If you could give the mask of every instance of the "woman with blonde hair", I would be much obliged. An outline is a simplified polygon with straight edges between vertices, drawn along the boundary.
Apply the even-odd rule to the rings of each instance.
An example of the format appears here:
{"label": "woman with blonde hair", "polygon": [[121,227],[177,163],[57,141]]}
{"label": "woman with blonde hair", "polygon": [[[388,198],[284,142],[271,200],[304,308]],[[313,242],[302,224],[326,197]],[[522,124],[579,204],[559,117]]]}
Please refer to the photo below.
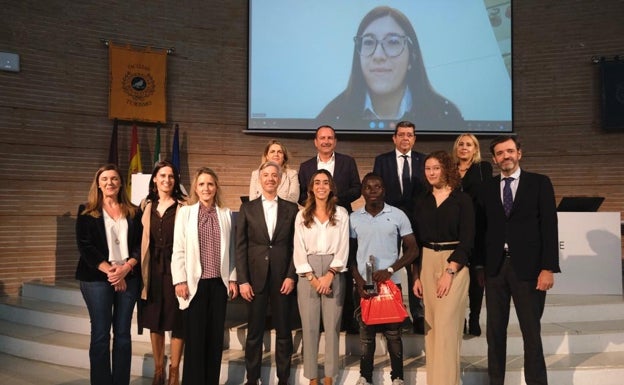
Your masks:
{"label": "woman with blonde hair", "polygon": [[[453,147],[452,156],[461,177],[461,190],[471,196],[474,205],[475,204],[481,187],[484,181],[492,177],[493,170],[491,164],[481,159],[480,147],[478,139],[472,134],[465,133],[458,136]],[[481,336],[481,329],[479,321],[483,299],[484,285],[484,278],[480,267],[469,265],[470,276],[469,299],[469,306],[470,310],[468,323],[464,328],[464,332],[471,335],[477,336]]]}
{"label": "woman with blonde hair", "polygon": [[[107,164],[98,169],[91,184],[87,204],[80,207],[76,223],[76,236],[80,257],[75,276],[80,282],[80,289],[88,309],[91,325],[91,337],[89,351],[91,384],[129,385],[132,353],[130,332],[133,311],[139,292],[141,229],[140,210],[131,203],[126,192],[121,173],[115,164]],[[113,328],[113,346],[111,363],[110,338],[111,325]]]}
{"label": "woman with blonde hair", "polygon": [[325,376],[324,385],[331,385],[338,372],[339,356],[339,338],[342,312],[345,296],[345,279],[342,272],[346,271],[349,249],[349,217],[345,208],[337,205],[336,188],[331,175],[327,170],[321,169],[313,174],[308,185],[305,207],[299,211],[295,220],[294,247],[293,259],[296,271],[300,276],[297,286],[297,296],[302,325],[303,342],[304,376],[310,380],[310,385],[318,385],[318,354],[320,330],[320,322],[322,321],[325,334]]}
{"label": "woman with blonde hair", "polygon": [[[289,168],[288,163],[290,156],[288,151],[285,145],[279,141],[274,139],[269,141],[265,147],[261,160],[261,165],[267,161],[272,161],[278,164],[282,169],[282,178],[278,190],[278,197],[294,203],[298,202],[300,191],[300,187],[298,179],[298,174],[297,170]],[[251,175],[249,191],[249,199],[252,200],[262,196],[262,189],[259,180],[259,170],[255,169]]]}
{"label": "woman with blonde hair", "polygon": [[180,208],[176,217],[171,268],[173,282],[180,309],[185,310],[185,321],[186,335],[184,355],[183,385],[219,385],[219,381],[224,340],[224,327],[227,301],[228,297],[235,298],[238,294],[234,264],[230,252],[232,230],[230,209],[223,207],[218,177],[212,169],[203,166],[195,173],[192,183],[189,205]]}

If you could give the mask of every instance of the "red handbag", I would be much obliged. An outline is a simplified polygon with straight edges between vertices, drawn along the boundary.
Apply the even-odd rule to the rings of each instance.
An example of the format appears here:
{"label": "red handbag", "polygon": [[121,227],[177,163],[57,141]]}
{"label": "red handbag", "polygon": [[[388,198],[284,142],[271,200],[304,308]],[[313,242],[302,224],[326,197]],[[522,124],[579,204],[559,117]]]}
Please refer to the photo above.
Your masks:
{"label": "red handbag", "polygon": [[393,281],[388,280],[384,282],[377,283],[378,295],[367,299],[361,299],[360,304],[362,321],[367,325],[372,325],[403,322],[408,316],[407,311],[402,300],[402,293]]}

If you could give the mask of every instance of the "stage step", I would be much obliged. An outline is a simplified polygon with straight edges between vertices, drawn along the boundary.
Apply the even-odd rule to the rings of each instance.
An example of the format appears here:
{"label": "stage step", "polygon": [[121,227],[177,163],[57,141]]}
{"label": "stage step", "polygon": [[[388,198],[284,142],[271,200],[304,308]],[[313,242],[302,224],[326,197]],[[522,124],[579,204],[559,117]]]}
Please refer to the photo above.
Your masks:
{"label": "stage step", "polygon": [[[592,382],[603,384],[620,384],[624,369],[624,309],[622,296],[578,296],[548,295],[542,333],[550,380],[554,384],[584,384]],[[89,318],[77,284],[74,280],[50,285],[35,283],[25,284],[20,297],[3,297],[0,301],[0,352],[27,359],[78,368],[88,368]],[[243,301],[234,301],[229,304],[226,337],[227,348],[224,352],[221,382],[228,384],[243,384],[245,371],[243,352],[246,328],[241,312],[246,307]],[[462,345],[463,385],[486,383],[487,374],[486,343],[484,336],[465,338]],[[406,383],[425,383],[423,336],[407,333],[403,335]],[[359,336],[342,333],[341,346],[342,369],[338,384],[353,384],[359,376]],[[522,383],[522,341],[517,321],[511,317],[508,336],[508,383]],[[142,336],[137,335],[134,323],[132,375],[151,378],[153,371],[153,363],[147,330]],[[376,357],[376,383],[382,383],[382,376],[389,383],[389,363],[383,338],[378,335]],[[264,384],[274,383],[275,373],[271,351],[274,344],[274,332],[267,332],[265,337]],[[293,384],[305,383],[301,358],[301,331],[297,330],[293,333],[296,352],[293,358]],[[485,332],[485,314],[482,314],[482,326]],[[321,336],[321,353],[324,342]],[[321,354],[319,362],[324,361]]]}

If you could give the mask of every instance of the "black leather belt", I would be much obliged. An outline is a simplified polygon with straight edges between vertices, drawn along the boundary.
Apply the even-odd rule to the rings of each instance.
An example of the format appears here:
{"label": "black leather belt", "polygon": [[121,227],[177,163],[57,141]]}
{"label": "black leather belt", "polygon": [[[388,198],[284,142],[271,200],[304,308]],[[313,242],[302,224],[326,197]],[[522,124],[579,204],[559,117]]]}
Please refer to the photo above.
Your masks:
{"label": "black leather belt", "polygon": [[456,249],[456,248],[459,243],[460,242],[452,243],[433,243],[423,242],[421,246],[431,249],[435,251],[452,250]]}

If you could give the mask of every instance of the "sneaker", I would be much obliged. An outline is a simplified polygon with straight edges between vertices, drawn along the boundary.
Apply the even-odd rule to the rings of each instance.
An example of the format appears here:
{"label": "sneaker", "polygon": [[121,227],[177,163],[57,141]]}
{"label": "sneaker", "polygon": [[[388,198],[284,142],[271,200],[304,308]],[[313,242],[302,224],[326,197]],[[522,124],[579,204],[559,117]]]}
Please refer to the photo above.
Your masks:
{"label": "sneaker", "polygon": [[398,378],[393,380],[392,385],[404,385],[404,381],[401,379]]}
{"label": "sneaker", "polygon": [[367,381],[364,377],[360,377],[356,383],[354,384],[357,385],[372,385],[371,383],[367,382]]}

